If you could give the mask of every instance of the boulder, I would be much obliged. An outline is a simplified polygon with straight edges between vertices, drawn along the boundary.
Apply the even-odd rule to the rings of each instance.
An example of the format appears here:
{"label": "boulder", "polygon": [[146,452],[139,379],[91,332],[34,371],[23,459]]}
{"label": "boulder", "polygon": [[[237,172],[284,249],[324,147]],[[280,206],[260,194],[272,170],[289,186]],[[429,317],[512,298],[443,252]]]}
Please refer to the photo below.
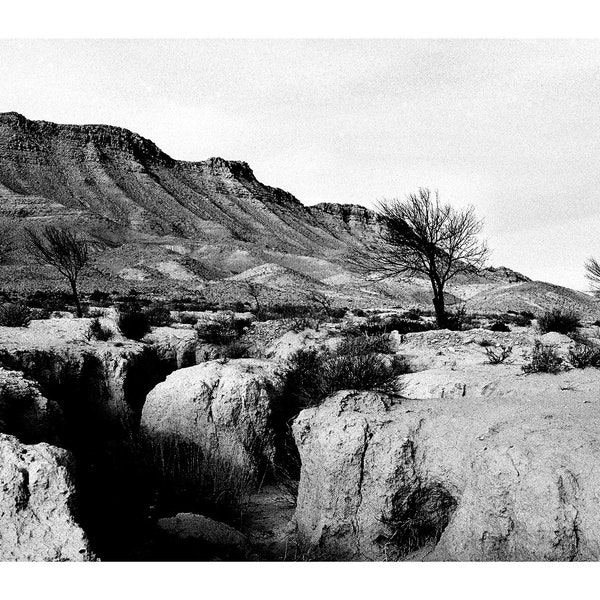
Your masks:
{"label": "boulder", "polygon": [[293,431],[302,462],[296,517],[300,543],[304,551],[325,559],[478,560],[598,560],[600,556],[600,446],[596,438],[600,425],[600,401],[596,393],[580,394],[557,390],[527,397],[478,398],[470,397],[398,401],[383,394],[364,392],[341,392],[327,399],[321,406],[304,410],[295,420]]}
{"label": "boulder", "polygon": [[250,548],[247,540],[242,533],[230,526],[201,515],[189,513],[179,513],[174,517],[158,519],[157,526],[161,545],[171,560],[175,558],[182,560],[203,560],[217,558],[223,560],[236,560],[247,559],[250,554]]}
{"label": "boulder", "polygon": [[41,394],[38,384],[25,378],[22,373],[0,368],[0,432],[17,436],[22,441],[27,444],[45,442],[57,445],[60,441],[64,426],[62,412],[56,402],[47,399]]}
{"label": "boulder", "polygon": [[274,433],[271,428],[272,408],[271,404],[281,391],[282,383],[277,373],[277,365],[271,361],[255,359],[238,359],[234,360],[215,360],[174,372],[148,394],[141,416],[141,432],[146,441],[153,447],[191,446],[204,460],[213,465],[221,464],[255,478],[262,477],[266,465],[272,461],[275,450]]}
{"label": "boulder", "polygon": [[85,561],[94,559],[84,532],[74,518],[75,492],[71,476],[73,468],[72,457],[68,451],[43,443],[30,446],[20,443],[15,437],[0,434],[0,531],[0,561]]}

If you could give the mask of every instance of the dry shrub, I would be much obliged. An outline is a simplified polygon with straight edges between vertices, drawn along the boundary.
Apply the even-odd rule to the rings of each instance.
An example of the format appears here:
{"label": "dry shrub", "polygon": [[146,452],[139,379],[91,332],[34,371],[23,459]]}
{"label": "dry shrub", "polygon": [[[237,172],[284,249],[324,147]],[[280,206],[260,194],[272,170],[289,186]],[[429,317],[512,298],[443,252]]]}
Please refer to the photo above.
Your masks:
{"label": "dry shrub", "polygon": [[528,362],[522,366],[522,370],[526,373],[548,373],[557,374],[563,369],[563,362],[561,358],[557,353],[555,345],[546,345],[537,340],[534,345]]}
{"label": "dry shrub", "polygon": [[103,341],[107,341],[113,338],[114,332],[109,328],[102,324],[100,318],[96,317],[91,321],[85,334],[86,339],[91,340]]}
{"label": "dry shrub", "polygon": [[31,310],[25,305],[21,303],[7,303],[0,306],[0,326],[17,327],[27,327],[31,319]]}
{"label": "dry shrub", "polygon": [[581,325],[579,316],[572,311],[562,311],[559,309],[554,309],[548,311],[538,319],[538,327],[542,333],[555,332],[563,334],[569,334]]}

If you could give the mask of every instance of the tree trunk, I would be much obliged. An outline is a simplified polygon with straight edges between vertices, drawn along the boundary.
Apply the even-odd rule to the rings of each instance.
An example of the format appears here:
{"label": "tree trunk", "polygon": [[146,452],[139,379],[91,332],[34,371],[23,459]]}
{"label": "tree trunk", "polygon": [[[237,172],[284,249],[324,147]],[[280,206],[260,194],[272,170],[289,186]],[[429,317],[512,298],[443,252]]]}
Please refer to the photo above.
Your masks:
{"label": "tree trunk", "polygon": [[440,292],[434,289],[434,295],[433,302],[436,315],[436,319],[438,328],[443,329],[447,328],[447,314],[445,309],[445,305],[443,292]]}
{"label": "tree trunk", "polygon": [[75,303],[76,307],[77,317],[79,318],[83,317],[83,313],[79,299],[75,280],[70,280],[70,282]]}

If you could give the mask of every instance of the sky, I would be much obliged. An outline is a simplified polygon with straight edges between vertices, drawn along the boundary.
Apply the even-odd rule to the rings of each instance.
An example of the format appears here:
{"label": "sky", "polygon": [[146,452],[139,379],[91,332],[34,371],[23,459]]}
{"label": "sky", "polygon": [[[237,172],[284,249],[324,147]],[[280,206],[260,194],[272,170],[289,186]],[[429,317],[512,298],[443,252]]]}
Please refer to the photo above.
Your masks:
{"label": "sky", "polygon": [[505,265],[530,277],[582,290],[589,289],[583,264],[590,255],[600,258],[600,40],[121,40],[0,40],[0,111],[18,111],[27,117],[63,123],[104,123],[128,128],[150,139],[175,159],[200,160],[215,156],[248,162],[261,182],[288,190],[306,205],[321,202],[357,203],[370,207],[381,198],[403,197],[423,186],[439,190],[441,199],[459,207],[472,204],[484,222],[483,234],[492,250],[491,265]]}

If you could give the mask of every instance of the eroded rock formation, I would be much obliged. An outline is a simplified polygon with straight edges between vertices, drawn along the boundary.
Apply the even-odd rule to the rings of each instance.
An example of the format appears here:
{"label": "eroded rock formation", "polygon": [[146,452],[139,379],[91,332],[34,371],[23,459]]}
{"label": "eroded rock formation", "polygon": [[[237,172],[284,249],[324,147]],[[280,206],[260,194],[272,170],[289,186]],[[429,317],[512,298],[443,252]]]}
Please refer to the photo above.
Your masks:
{"label": "eroded rock formation", "polygon": [[44,443],[28,446],[21,443],[13,436],[0,434],[0,560],[27,561],[80,561],[93,560],[86,535],[75,519],[74,512],[76,508],[74,487],[72,478],[73,462],[71,454],[65,450]]}
{"label": "eroded rock formation", "polygon": [[600,447],[597,436],[600,420],[596,394],[583,401],[550,394],[507,399],[473,398],[398,401],[377,393],[340,392],[319,407],[304,410],[294,423],[294,435],[303,461],[296,515],[300,540],[305,552],[327,559],[528,560],[595,560],[600,558],[600,504],[597,493],[600,482]]}

